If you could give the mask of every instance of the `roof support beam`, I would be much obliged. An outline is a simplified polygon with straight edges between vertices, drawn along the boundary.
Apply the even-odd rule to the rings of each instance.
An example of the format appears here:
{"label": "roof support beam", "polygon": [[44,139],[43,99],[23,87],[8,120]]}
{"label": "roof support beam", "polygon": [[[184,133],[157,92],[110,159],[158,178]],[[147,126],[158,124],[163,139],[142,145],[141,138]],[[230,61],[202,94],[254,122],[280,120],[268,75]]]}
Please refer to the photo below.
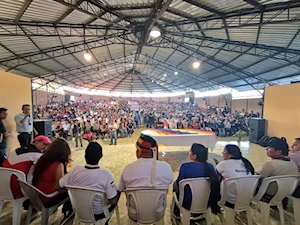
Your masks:
{"label": "roof support beam", "polygon": [[242,0],[249,4],[255,7],[259,7],[257,8],[261,7],[261,4],[255,0]]}
{"label": "roof support beam", "polygon": [[[75,8],[69,8],[68,10],[55,21],[54,24],[57,24],[64,20],[67,16],[75,10]],[[85,0],[76,0],[76,4],[75,2],[74,6],[77,7]]]}
{"label": "roof support beam", "polygon": [[[75,9],[90,16],[95,17],[102,20],[107,21],[105,22],[110,23],[122,28],[126,30],[130,30],[128,28],[115,22],[102,17],[103,15],[102,11],[107,11],[107,10],[100,6],[98,5],[100,4],[93,2],[95,1],[90,1],[86,2],[87,5],[91,4],[95,5],[100,8],[102,12],[100,12],[98,16],[94,11],[93,13],[89,11],[88,12],[88,8],[90,8],[93,6],[87,7],[86,7],[87,9],[83,9],[80,5],[73,5],[68,2],[69,1],[63,0],[53,0],[60,3],[66,6],[67,6],[72,9]],[[115,13],[111,12],[109,13],[113,14]]]}
{"label": "roof support beam", "polygon": [[[213,15],[203,17],[196,18],[195,21],[202,23],[203,27],[209,27],[202,30],[213,30],[224,29],[224,26],[221,26],[222,18],[229,19],[231,23],[228,23],[228,28],[235,28],[249,26],[257,26],[259,23],[256,22],[256,20],[252,20],[259,14],[260,16],[261,8],[247,8],[236,11],[236,10],[230,12]],[[264,12],[274,12],[273,16],[270,15],[270,19],[263,24],[277,24],[295,21],[299,21],[299,15],[295,15],[291,17],[291,15],[289,12],[291,9],[300,7],[300,1],[289,1],[285,2],[275,3],[264,5]],[[186,25],[192,23],[188,20],[183,21],[177,21],[175,25]],[[281,10],[286,11],[286,15],[283,19],[282,12],[280,17],[277,12]],[[170,27],[174,26],[174,23],[164,25],[164,27]],[[253,17],[248,18],[251,14]],[[213,22],[210,21],[215,21],[215,25]]]}
{"label": "roof support beam", "polygon": [[15,22],[18,23],[25,12],[33,0],[25,0],[24,4],[23,5],[15,19]]}
{"label": "roof support beam", "polygon": [[199,2],[194,0],[183,0],[186,2],[193,5],[208,11],[220,16],[221,16],[225,13],[223,13],[215,9],[211,8],[210,7]]}

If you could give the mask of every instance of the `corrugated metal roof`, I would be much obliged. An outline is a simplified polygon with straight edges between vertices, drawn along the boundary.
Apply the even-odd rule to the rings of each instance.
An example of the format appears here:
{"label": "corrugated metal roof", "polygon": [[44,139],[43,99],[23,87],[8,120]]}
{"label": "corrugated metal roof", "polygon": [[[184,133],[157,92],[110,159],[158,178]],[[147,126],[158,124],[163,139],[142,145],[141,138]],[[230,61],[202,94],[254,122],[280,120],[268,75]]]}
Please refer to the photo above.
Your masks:
{"label": "corrugated metal roof", "polygon": [[[300,44],[300,3],[296,1],[259,0],[255,1],[266,7],[260,29],[261,10],[242,0],[196,0],[187,2],[182,0],[173,0],[161,15],[157,11],[153,15],[156,0],[123,0],[83,1],[78,9],[76,0],[33,0],[26,9],[26,0],[7,1],[3,0],[0,3],[0,68],[26,76],[44,76],[45,80],[53,79],[53,73],[58,74],[58,82],[90,88],[98,88],[106,90],[148,92],[174,91],[193,89],[206,90],[212,87],[217,88],[224,85],[241,90],[259,88],[270,84],[282,84],[299,78]],[[145,39],[147,21],[151,21],[162,30],[162,37],[155,40]],[[91,61],[84,59],[84,52],[89,48],[93,54]],[[197,58],[201,63],[200,69],[196,70],[192,68],[192,64]],[[225,19],[229,35],[227,36],[223,18]],[[107,8],[101,10],[97,5]],[[152,14],[154,18],[147,18]],[[271,8],[276,4],[276,9]],[[174,75],[175,70],[179,75]],[[164,0],[163,4],[169,2]],[[156,20],[152,21],[157,16]]]}

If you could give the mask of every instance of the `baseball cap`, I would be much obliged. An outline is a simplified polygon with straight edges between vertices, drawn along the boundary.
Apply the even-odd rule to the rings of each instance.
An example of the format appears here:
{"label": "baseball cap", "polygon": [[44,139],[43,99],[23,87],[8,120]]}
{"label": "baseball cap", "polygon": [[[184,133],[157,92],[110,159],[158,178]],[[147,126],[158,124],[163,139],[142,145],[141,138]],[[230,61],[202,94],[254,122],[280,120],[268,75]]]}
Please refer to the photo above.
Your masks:
{"label": "baseball cap", "polygon": [[285,138],[284,137],[280,138],[275,137],[271,137],[268,145],[269,147],[273,147],[276,150],[281,150],[284,155],[288,154],[288,145]]}
{"label": "baseball cap", "polygon": [[38,136],[33,140],[33,142],[37,141],[41,141],[45,144],[51,144],[51,140],[46,136],[42,135]]}

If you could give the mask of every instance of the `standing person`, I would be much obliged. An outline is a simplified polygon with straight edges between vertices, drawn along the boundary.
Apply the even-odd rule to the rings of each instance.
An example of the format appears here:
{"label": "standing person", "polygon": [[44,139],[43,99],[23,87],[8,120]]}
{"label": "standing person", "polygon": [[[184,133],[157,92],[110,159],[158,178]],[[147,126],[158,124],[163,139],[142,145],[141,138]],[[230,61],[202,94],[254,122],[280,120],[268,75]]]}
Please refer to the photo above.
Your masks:
{"label": "standing person", "polygon": [[14,119],[16,123],[17,131],[19,133],[18,138],[18,140],[21,146],[26,146],[31,143],[32,133],[34,130],[35,135],[38,135],[38,133],[33,127],[33,120],[30,114],[30,105],[28,104],[24,104],[22,107],[22,113],[16,115]]}
{"label": "standing person", "polygon": [[[117,186],[117,190],[122,193],[127,188],[159,188],[168,189],[173,180],[173,172],[171,166],[167,162],[156,160],[158,151],[158,147],[156,142],[151,136],[141,135],[138,139],[136,143],[136,151],[137,161],[130,164],[125,167],[123,171]],[[160,199],[159,204],[157,207],[156,219],[159,220],[164,216],[164,199]],[[137,220],[136,207],[134,203],[129,200],[129,208],[128,212],[129,216],[132,220]]]}
{"label": "standing person", "polygon": [[77,148],[78,146],[78,139],[79,139],[81,147],[83,147],[82,142],[82,136],[83,130],[81,125],[80,125],[78,120],[75,120],[74,124],[72,125],[71,132],[71,137],[72,135],[75,139],[75,143]]}
{"label": "standing person", "polygon": [[114,120],[112,120],[109,126],[108,127],[109,131],[110,129],[110,145],[114,144],[115,146],[117,143],[117,131],[119,128],[119,124],[118,126],[117,120],[112,121]]}
{"label": "standing person", "polygon": [[[8,138],[11,134],[11,133],[6,131],[5,124],[4,126],[3,120],[6,119],[8,113],[6,108],[0,108],[0,155],[1,159],[5,158],[6,154],[7,146],[7,142],[6,144],[7,136]],[[2,163],[0,160],[0,165],[1,167]]]}
{"label": "standing person", "polygon": [[62,135],[64,139],[65,138],[67,141],[69,131],[71,127],[71,125],[68,119],[67,118],[62,126],[63,131]]}
{"label": "standing person", "polygon": [[137,110],[134,116],[134,120],[136,125],[136,128],[139,128],[140,116],[138,111]]}

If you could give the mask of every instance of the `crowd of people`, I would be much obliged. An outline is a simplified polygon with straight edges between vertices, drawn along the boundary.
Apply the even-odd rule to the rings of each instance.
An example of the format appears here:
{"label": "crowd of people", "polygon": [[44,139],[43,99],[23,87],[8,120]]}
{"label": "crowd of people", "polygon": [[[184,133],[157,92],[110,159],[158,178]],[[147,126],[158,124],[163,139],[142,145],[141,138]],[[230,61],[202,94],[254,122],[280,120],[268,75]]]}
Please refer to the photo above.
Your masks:
{"label": "crowd of people", "polygon": [[231,136],[241,131],[249,133],[249,121],[251,117],[260,117],[260,113],[248,113],[244,110],[231,113],[227,106],[220,107],[212,106],[208,106],[205,108],[200,108],[197,104],[172,102],[136,101],[132,102],[128,101],[93,101],[72,101],[59,103],[55,102],[49,103],[45,108],[39,105],[34,107],[34,118],[53,119],[52,132],[54,137],[63,137],[66,139],[70,136],[74,137],[76,141],[76,146],[78,146],[78,139],[82,145],[83,138],[88,140],[110,138],[110,144],[117,144],[117,138],[131,137],[135,128],[143,127],[161,129],[184,129],[189,128],[194,129],[198,129],[215,132],[219,136]]}
{"label": "crowd of people", "polygon": [[[198,143],[192,145],[188,154],[190,161],[181,165],[178,176],[174,183],[173,170],[167,162],[158,160],[158,145],[152,137],[141,134],[136,143],[136,152],[137,160],[125,167],[116,186],[114,184],[113,174],[108,170],[100,168],[98,164],[103,156],[102,147],[99,143],[91,140],[85,151],[86,166],[77,166],[68,172],[68,164],[70,163],[71,149],[66,139],[58,137],[52,141],[46,136],[38,135],[31,144],[30,134],[35,131],[32,125],[29,105],[23,105],[21,114],[15,116],[19,140],[21,147],[12,152],[6,158],[6,139],[10,136],[10,132],[6,131],[3,121],[7,115],[7,109],[0,108],[1,153],[4,157],[1,163],[2,167],[20,170],[26,174],[27,182],[32,184],[46,194],[50,194],[57,191],[59,194],[51,198],[40,197],[45,207],[50,207],[68,198],[66,190],[66,185],[94,188],[104,191],[107,196],[111,212],[118,202],[120,195],[128,188],[151,187],[168,189],[172,182],[174,191],[178,196],[179,192],[178,186],[180,181],[189,178],[208,177],[211,181],[209,201],[209,206],[214,214],[221,212],[218,203],[222,194],[222,182],[229,178],[259,174],[263,178],[282,175],[299,175],[300,165],[300,138],[295,139],[292,146],[292,153],[289,155],[289,147],[285,138],[271,137],[266,149],[271,160],[266,162],[256,171],[249,160],[244,158],[238,146],[230,144],[226,145],[222,153],[224,159],[220,162],[216,161],[216,166],[208,162],[208,151],[206,147]],[[147,127],[153,127],[156,121],[165,120],[169,122],[178,118],[178,122],[185,120],[190,124],[198,122],[196,118],[200,121],[215,122],[221,120],[230,121],[236,124],[246,121],[255,114],[229,113],[226,107],[209,107],[203,111],[194,105],[185,105],[177,103],[159,103],[147,102],[141,103],[141,109],[132,111],[129,104],[109,104],[95,110],[88,105],[105,103],[88,102],[84,107],[65,105],[60,108],[47,108],[44,114],[38,116],[58,120],[73,120],[70,133],[73,137],[76,132],[91,130],[95,128],[90,120],[95,118],[105,119],[105,123],[110,127],[110,135],[113,131],[116,137],[119,126],[118,121],[127,120],[133,123],[133,127],[137,127],[144,123]],[[104,218],[103,207],[100,198],[94,198],[93,211],[96,220]],[[260,201],[269,202],[278,190],[274,182]],[[12,193],[17,198],[23,195],[16,179],[12,179],[11,184]],[[183,207],[187,209],[191,207],[192,196],[191,191],[188,187],[184,192],[185,197]],[[70,201],[66,201],[63,208],[65,219],[69,219],[73,214]],[[129,203],[129,217],[133,220],[137,221],[137,206],[133,203]],[[236,190],[233,186],[230,190],[227,207],[234,207]],[[163,199],[155,212],[158,220],[164,216],[164,202]],[[176,206],[172,216],[179,220],[179,210]],[[292,196],[300,198],[300,188],[298,187]],[[198,219],[204,216],[195,214],[191,219]],[[168,128],[176,126],[170,122]],[[83,123],[85,127],[81,129]],[[212,129],[212,127],[203,127]]]}

